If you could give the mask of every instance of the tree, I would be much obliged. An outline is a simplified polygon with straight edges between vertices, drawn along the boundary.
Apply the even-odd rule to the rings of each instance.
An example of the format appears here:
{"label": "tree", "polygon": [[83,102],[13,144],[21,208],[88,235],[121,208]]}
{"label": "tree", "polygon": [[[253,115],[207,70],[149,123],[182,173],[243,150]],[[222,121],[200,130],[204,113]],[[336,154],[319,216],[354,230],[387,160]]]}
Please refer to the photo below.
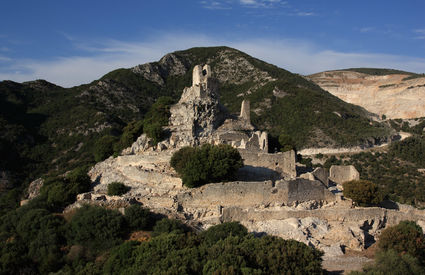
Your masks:
{"label": "tree", "polygon": [[381,234],[379,239],[378,246],[381,250],[385,251],[392,250],[400,254],[408,254],[419,259],[421,263],[425,263],[425,240],[422,229],[415,222],[411,221],[401,221],[398,225],[386,228]]}
{"label": "tree", "polygon": [[378,252],[375,258],[375,262],[372,266],[367,266],[364,268],[362,273],[358,272],[349,273],[353,275],[357,275],[364,274],[362,275],[389,274],[424,274],[425,270],[423,266],[419,263],[418,259],[408,254],[404,254],[400,255],[393,250],[384,251]]}
{"label": "tree", "polygon": [[152,213],[148,210],[150,209],[143,208],[139,205],[130,205],[132,206],[126,208],[125,211],[125,218],[127,222],[127,223],[132,230],[150,230],[154,224],[155,220]]}
{"label": "tree", "polygon": [[119,196],[124,194],[129,191],[130,188],[123,184],[124,183],[117,182],[113,182],[107,185],[107,194],[110,196]]}
{"label": "tree", "polygon": [[295,143],[291,137],[291,136],[283,133],[279,135],[279,143],[281,147],[280,151],[284,152],[292,150],[295,150]]}
{"label": "tree", "polygon": [[94,148],[94,157],[96,162],[98,162],[102,161],[110,156],[114,153],[113,147],[116,142],[117,142],[117,138],[113,136],[107,135],[106,135],[97,140],[97,141]]}
{"label": "tree", "polygon": [[75,214],[67,225],[66,233],[69,244],[79,244],[89,248],[95,251],[97,251],[109,248],[121,243],[123,235],[126,233],[126,223],[124,217],[117,211],[109,210],[101,207],[89,206],[84,206],[77,210]]}
{"label": "tree", "polygon": [[382,202],[383,196],[380,191],[377,185],[369,181],[365,180],[354,180],[343,183],[343,195],[348,198],[350,198],[357,204],[361,206],[366,206],[377,205]]}
{"label": "tree", "polygon": [[174,153],[170,161],[171,166],[178,172],[181,177],[184,184],[189,187],[197,187],[210,182],[217,182],[225,180],[232,180],[236,178],[236,173],[243,165],[242,158],[237,150],[229,145],[215,145],[205,144],[200,147],[193,148],[185,147]]}

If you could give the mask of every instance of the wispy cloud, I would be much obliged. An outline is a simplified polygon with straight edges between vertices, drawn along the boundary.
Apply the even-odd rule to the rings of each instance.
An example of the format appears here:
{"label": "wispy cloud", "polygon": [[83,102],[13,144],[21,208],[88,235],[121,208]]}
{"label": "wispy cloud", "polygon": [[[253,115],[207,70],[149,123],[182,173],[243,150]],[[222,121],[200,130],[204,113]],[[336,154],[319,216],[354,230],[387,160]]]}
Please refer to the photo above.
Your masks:
{"label": "wispy cloud", "polygon": [[277,0],[215,0],[211,1],[203,0],[200,2],[203,7],[207,9],[216,10],[232,9],[235,5],[238,5],[249,8],[269,8],[277,6],[277,5],[284,6],[287,4],[287,1]]}
{"label": "wispy cloud", "polygon": [[201,1],[200,3],[204,8],[212,10],[225,10],[232,9],[231,4],[230,6],[231,2],[229,1]]}
{"label": "wispy cloud", "polygon": [[17,81],[26,81],[36,79],[45,79],[54,83],[67,87],[90,82],[115,69],[125,67],[130,67],[144,63],[158,60],[167,53],[192,47],[225,45],[236,48],[258,58],[293,72],[303,74],[310,74],[327,70],[355,67],[373,67],[392,68],[421,73],[425,72],[425,59],[404,56],[375,53],[363,53],[341,52],[330,49],[322,48],[308,41],[302,40],[290,40],[270,38],[264,39],[226,40],[204,35],[182,33],[178,34],[171,34],[163,33],[148,41],[125,41],[107,40],[101,41],[92,47],[86,45],[88,49],[85,56],[73,56],[45,61],[46,60],[10,60],[7,66],[0,66],[0,79],[9,79]]}
{"label": "wispy cloud", "polygon": [[317,15],[313,12],[297,12],[296,15],[299,16],[314,16]]}
{"label": "wispy cloud", "polygon": [[0,55],[0,61],[11,61],[12,59],[8,57]]}
{"label": "wispy cloud", "polygon": [[363,27],[358,30],[362,33],[368,33],[376,31],[376,28],[374,27],[370,27],[371,26],[367,27]]}
{"label": "wispy cloud", "polygon": [[415,35],[416,33],[415,39],[425,39],[425,28],[423,29],[418,29],[414,30]]}

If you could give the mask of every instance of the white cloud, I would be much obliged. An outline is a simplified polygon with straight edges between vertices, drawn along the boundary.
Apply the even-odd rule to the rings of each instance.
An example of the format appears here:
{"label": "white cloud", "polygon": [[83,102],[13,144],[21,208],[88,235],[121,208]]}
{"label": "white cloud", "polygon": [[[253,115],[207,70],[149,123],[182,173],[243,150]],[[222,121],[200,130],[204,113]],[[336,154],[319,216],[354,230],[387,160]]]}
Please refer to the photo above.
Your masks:
{"label": "white cloud", "polygon": [[377,29],[374,27],[362,27],[364,28],[360,28],[359,31],[362,33],[369,33],[374,31]]}
{"label": "white cloud", "polygon": [[295,15],[302,16],[313,16],[316,14],[312,12],[299,12]]}
{"label": "white cloud", "polygon": [[9,79],[21,82],[36,79],[45,79],[51,82],[67,87],[90,82],[115,69],[125,67],[130,67],[144,63],[158,60],[167,53],[192,47],[225,45],[236,48],[258,58],[293,72],[303,74],[310,74],[322,71],[355,67],[377,67],[398,69],[421,73],[425,72],[425,59],[403,56],[374,53],[360,53],[340,52],[330,49],[324,49],[317,46],[308,41],[277,39],[264,39],[226,40],[203,35],[179,34],[158,34],[155,39],[149,41],[135,42],[110,40],[99,43],[95,46],[85,45],[87,52],[90,56],[80,56],[62,57],[47,61],[41,60],[11,60],[8,66],[2,66],[0,73],[0,79]]}
{"label": "white cloud", "polygon": [[425,29],[417,29],[413,31],[418,35],[414,38],[417,39],[425,39]]}

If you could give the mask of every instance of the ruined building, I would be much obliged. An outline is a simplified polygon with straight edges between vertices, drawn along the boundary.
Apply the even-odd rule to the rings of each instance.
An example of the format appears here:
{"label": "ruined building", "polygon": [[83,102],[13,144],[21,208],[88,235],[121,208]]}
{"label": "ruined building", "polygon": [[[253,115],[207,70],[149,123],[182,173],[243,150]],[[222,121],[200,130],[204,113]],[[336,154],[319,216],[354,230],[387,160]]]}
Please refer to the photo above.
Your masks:
{"label": "ruined building", "polygon": [[243,159],[246,166],[242,174],[247,177],[254,178],[258,177],[266,179],[287,178],[293,178],[296,176],[295,163],[295,152],[292,151],[283,153],[271,154],[268,153],[268,139],[267,132],[256,131],[250,120],[250,103],[247,99],[242,101],[240,115],[237,117],[229,115],[223,106],[219,103],[218,88],[218,81],[212,76],[212,72],[209,65],[202,66],[196,65],[193,71],[193,82],[191,87],[185,88],[179,102],[170,108],[171,115],[168,129],[171,133],[170,139],[164,143],[165,147],[172,147],[177,148],[185,146],[192,146],[206,143],[217,144],[228,144],[238,149]]}

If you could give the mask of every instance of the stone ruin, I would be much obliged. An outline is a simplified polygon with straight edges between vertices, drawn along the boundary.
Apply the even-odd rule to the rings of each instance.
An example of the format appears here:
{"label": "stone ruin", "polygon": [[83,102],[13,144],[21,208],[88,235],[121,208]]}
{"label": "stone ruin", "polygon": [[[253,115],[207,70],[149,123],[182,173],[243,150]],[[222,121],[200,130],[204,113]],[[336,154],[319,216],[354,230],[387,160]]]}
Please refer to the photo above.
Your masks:
{"label": "stone ruin", "polygon": [[[267,132],[256,130],[250,120],[250,104],[248,100],[242,101],[240,116],[229,115],[224,107],[220,105],[218,94],[218,82],[213,78],[210,66],[195,66],[193,73],[193,82],[191,87],[185,88],[179,102],[170,108],[171,114],[168,126],[163,128],[169,132],[169,138],[155,145],[143,134],[131,147],[124,150],[121,156],[110,158],[95,165],[88,174],[95,184],[93,191],[78,195],[76,204],[69,206],[68,210],[86,204],[93,204],[116,208],[122,208],[134,203],[139,203],[155,212],[183,220],[195,227],[204,228],[226,221],[239,221],[252,232],[272,234],[286,238],[292,238],[322,249],[329,255],[342,253],[342,247],[360,250],[365,247],[367,234],[376,235],[386,225],[408,217],[424,220],[425,214],[413,212],[404,213],[376,208],[365,211],[353,208],[349,201],[342,200],[338,185],[345,180],[358,179],[358,173],[354,167],[338,166],[331,167],[331,171],[319,168],[310,173],[297,175],[295,151],[268,153]],[[238,181],[207,184],[201,187],[192,189],[184,187],[181,180],[169,164],[172,154],[183,146],[197,146],[205,143],[218,144],[228,144],[238,149],[244,161],[244,167],[239,170]],[[107,185],[115,181],[121,182],[132,188],[129,192],[122,196],[106,196]]]}
{"label": "stone ruin", "polygon": [[212,72],[209,65],[196,65],[193,70],[193,85],[184,89],[179,102],[170,108],[171,115],[167,129],[170,133],[170,138],[159,146],[166,148],[180,148],[184,146],[194,146],[206,143],[216,144],[228,144],[238,149],[245,163],[244,172],[239,174],[245,179],[259,178],[264,179],[296,178],[295,159],[295,152],[289,152],[274,154],[268,154],[268,136],[266,131],[257,131],[251,123],[250,116],[250,100],[242,100],[240,115],[236,116],[229,115],[226,109],[219,103],[218,88],[218,81],[212,77]]}

